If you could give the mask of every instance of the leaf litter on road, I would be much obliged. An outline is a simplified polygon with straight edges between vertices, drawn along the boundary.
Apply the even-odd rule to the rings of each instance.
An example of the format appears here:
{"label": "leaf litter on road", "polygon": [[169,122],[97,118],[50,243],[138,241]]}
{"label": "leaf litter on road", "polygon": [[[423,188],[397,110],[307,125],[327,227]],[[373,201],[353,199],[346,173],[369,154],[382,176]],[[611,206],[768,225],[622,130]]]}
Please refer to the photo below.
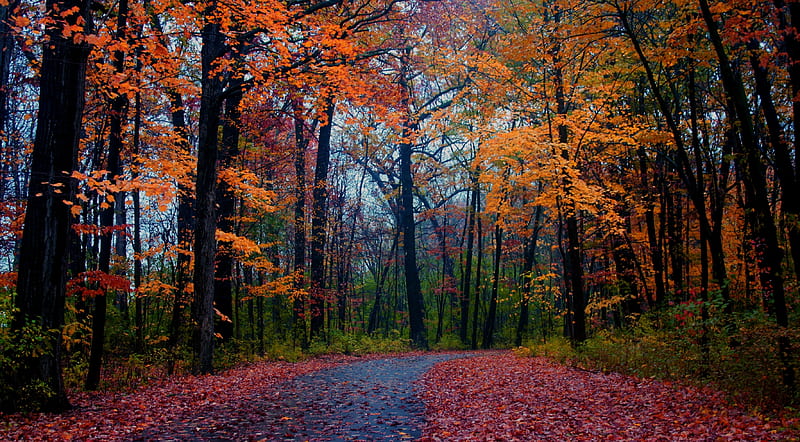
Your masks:
{"label": "leaf litter on road", "polygon": [[727,404],[722,394],[708,389],[700,389],[649,379],[641,379],[616,373],[604,373],[563,366],[543,358],[518,357],[509,351],[485,356],[449,361],[438,364],[423,377],[421,398],[426,404],[427,421],[423,441],[454,440],[501,440],[505,441],[570,440],[636,440],[738,441],[743,440],[798,440],[797,421],[789,418],[772,420],[750,415],[743,410]]}

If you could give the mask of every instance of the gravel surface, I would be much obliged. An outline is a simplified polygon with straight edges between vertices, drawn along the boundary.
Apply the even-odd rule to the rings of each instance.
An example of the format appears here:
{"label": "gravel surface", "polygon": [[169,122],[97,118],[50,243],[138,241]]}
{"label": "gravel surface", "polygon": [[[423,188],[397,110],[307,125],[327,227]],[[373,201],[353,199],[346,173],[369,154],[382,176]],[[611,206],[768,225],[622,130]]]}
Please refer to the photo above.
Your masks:
{"label": "gravel surface", "polygon": [[255,424],[245,432],[250,440],[318,441],[381,440],[411,440],[421,437],[421,429],[424,423],[424,406],[416,395],[414,382],[435,364],[452,359],[470,356],[470,353],[446,353],[363,361],[302,376],[290,381],[277,391],[271,403],[272,413],[264,419],[263,424]]}

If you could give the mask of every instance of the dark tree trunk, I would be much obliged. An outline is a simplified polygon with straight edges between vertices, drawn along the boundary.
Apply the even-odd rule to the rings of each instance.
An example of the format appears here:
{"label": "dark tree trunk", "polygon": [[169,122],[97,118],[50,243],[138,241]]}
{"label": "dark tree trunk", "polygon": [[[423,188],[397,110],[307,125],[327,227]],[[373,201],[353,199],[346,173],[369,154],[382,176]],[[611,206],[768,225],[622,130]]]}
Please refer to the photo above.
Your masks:
{"label": "dark tree trunk", "polygon": [[424,320],[424,305],[416,253],[416,229],[414,213],[414,185],[412,171],[412,153],[413,147],[410,140],[417,128],[411,112],[411,87],[408,82],[409,74],[408,58],[410,50],[406,51],[401,59],[402,69],[400,81],[403,92],[402,105],[407,114],[403,125],[399,147],[399,178],[400,186],[399,223],[402,234],[402,241],[404,249],[404,269],[409,313],[410,337],[414,346],[423,349],[428,349],[427,335]]}
{"label": "dark tree trunk", "polygon": [[[569,283],[569,297],[570,339],[573,344],[579,344],[586,340],[585,311],[585,297],[582,244],[581,244],[578,218],[579,214],[574,199],[574,185],[566,174],[562,183],[565,199],[566,213],[564,214],[567,239],[564,267],[565,277]],[[555,66],[553,70],[555,86],[556,111],[557,115],[566,116],[568,105],[564,92],[564,83],[563,72],[560,60],[559,49],[553,49],[553,62]],[[558,142],[565,146],[569,141],[568,128],[561,123],[557,128]],[[562,149],[561,156],[564,160],[570,161],[570,155],[568,149]]]}
{"label": "dark tree trunk", "polygon": [[[194,208],[193,189],[185,185],[183,181],[178,181],[177,233],[177,252],[175,275],[175,285],[169,330],[168,346],[172,354],[168,369],[171,374],[174,367],[174,358],[176,350],[184,340],[183,331],[185,320],[185,311],[190,301],[186,289],[191,278],[191,253],[194,231]],[[176,147],[185,155],[189,155],[191,150],[185,112],[185,108],[182,95],[176,90],[172,88],[167,88],[166,93],[170,101],[171,122],[177,136],[178,142]],[[160,36],[160,44],[166,48],[170,47],[169,42],[164,33],[159,18],[156,14],[151,14],[150,19],[151,25]],[[138,312],[142,306],[142,301],[137,298],[137,324],[142,323]],[[141,342],[140,349],[143,345],[143,334]]]}
{"label": "dark tree trunk", "polygon": [[[132,191],[133,209],[133,231],[132,246],[134,254],[134,259],[133,263],[134,269],[133,282],[136,289],[140,288],[142,283],[143,271],[142,260],[141,255],[142,251],[141,230],[141,207],[140,194],[138,190]],[[144,348],[144,307],[142,297],[137,294],[134,304],[135,351],[139,352],[143,352]],[[138,155],[140,151],[140,138],[142,118],[141,99],[141,94],[137,91],[135,95],[135,103],[133,121],[133,149],[134,157]],[[137,166],[131,169],[131,176],[133,180],[137,179],[139,175]],[[137,59],[137,69],[141,69],[141,61]]]}
{"label": "dark tree trunk", "polygon": [[[115,225],[120,229],[127,229],[127,208],[126,204],[127,192],[121,191],[116,194],[115,215]],[[128,323],[129,317],[129,296],[130,292],[127,290],[117,290],[115,294],[114,304],[120,313],[123,321]],[[115,234],[114,249],[114,255],[121,261],[126,261],[127,253],[128,236],[127,232],[118,230]],[[122,266],[115,270],[115,275],[124,278],[126,277],[126,269]]]}
{"label": "dark tree trunk", "polygon": [[[618,17],[625,32],[632,44],[641,64],[645,71],[646,76],[659,109],[663,116],[676,146],[675,152],[678,173],[685,184],[690,198],[698,216],[698,221],[703,234],[709,241],[712,263],[712,272],[717,283],[722,291],[723,298],[728,301],[728,293],[726,281],[727,277],[724,264],[724,251],[721,247],[721,238],[722,232],[720,228],[715,229],[708,217],[706,201],[706,192],[702,169],[697,170],[697,178],[694,174],[688,152],[686,148],[681,130],[669,104],[662,93],[660,87],[657,83],[649,60],[643,50],[638,36],[635,32],[631,23],[628,11],[617,9]],[[723,191],[719,191],[711,211],[717,213],[722,210],[723,200]],[[698,106],[693,102],[690,111],[696,112]],[[690,84],[690,90],[693,94],[693,88]],[[694,143],[695,148],[699,148],[698,144]],[[689,73],[694,73],[692,68]]]}
{"label": "dark tree trunk", "polygon": [[745,190],[745,214],[751,225],[761,285],[766,295],[767,311],[773,314],[780,330],[778,334],[778,355],[782,365],[783,382],[790,393],[795,393],[795,373],[791,363],[792,357],[791,343],[785,330],[788,326],[788,315],[782,271],[783,251],[779,243],[777,230],[769,203],[768,187],[760,151],[755,138],[755,130],[750,113],[746,92],[740,76],[734,72],[725,50],[707,0],[699,0],[702,17],[706,23],[710,38],[718,59],[722,83],[728,97],[734,107],[735,119],[731,119],[731,123],[740,137],[741,143],[736,143],[734,160]]}
{"label": "dark tree trunk", "polygon": [[[401,200],[400,211],[400,220],[402,231],[402,241],[404,249],[404,268],[411,334],[411,340],[415,347],[423,349],[428,348],[424,319],[424,310],[416,251],[416,229],[414,216],[413,193],[413,178],[411,170],[411,163],[412,145],[408,142],[402,142],[399,147],[400,167]],[[410,129],[406,128],[403,135],[404,139],[410,136]]]}
{"label": "dark tree trunk", "polygon": [[[761,60],[759,52],[759,42],[754,39],[749,42],[749,48],[751,52],[750,61],[755,81],[756,91],[759,97],[770,143],[775,153],[774,167],[781,185],[781,209],[788,237],[795,275],[800,279],[800,188],[791,150],[786,142],[779,116],[772,98],[772,87],[767,69],[761,65]],[[793,83],[800,80],[800,68],[792,67],[789,74],[798,76],[792,79],[792,89],[797,94],[797,85]],[[794,40],[794,31],[791,36],[787,36],[787,48],[792,47],[796,51],[800,51],[800,47]],[[794,64],[800,63],[795,57],[800,56],[799,52],[790,57]],[[793,101],[793,109],[800,113],[800,104]],[[791,6],[800,13],[800,7]],[[800,20],[800,14],[796,17]],[[792,54],[790,50],[786,53]]]}
{"label": "dark tree trunk", "polygon": [[[39,109],[32,156],[31,177],[20,254],[15,305],[18,310],[12,322],[12,330],[19,331],[28,323],[34,324],[47,333],[48,349],[38,356],[24,356],[20,362],[23,368],[11,377],[19,392],[26,386],[43,382],[52,394],[42,398],[41,408],[45,411],[58,411],[70,407],[63,386],[60,361],[61,349],[61,336],[60,331],[64,319],[67,259],[72,219],[69,206],[63,202],[73,201],[73,188],[71,174],[76,165],[83,109],[87,58],[90,48],[84,44],[77,44],[73,38],[62,36],[65,26],[76,26],[89,32],[91,28],[90,2],[83,0],[46,0],[46,12],[54,21],[46,29],[47,42],[44,46],[40,71]],[[0,407],[11,411],[25,405],[13,401]],[[82,19],[86,25],[78,24]]]}
{"label": "dark tree trunk", "polygon": [[[476,270],[474,286],[475,296],[474,306],[472,312],[472,329],[470,346],[473,350],[478,348],[478,331],[479,317],[483,294],[483,282],[482,277],[484,250],[483,249],[483,239],[482,220],[480,216],[481,207],[480,194],[478,193],[475,209],[476,223],[477,257]],[[479,186],[475,189],[476,193],[480,191]]]}
{"label": "dark tree trunk", "polygon": [[[221,316],[216,323],[216,327],[222,342],[226,342],[233,338],[234,327],[233,294],[233,280],[234,260],[230,242],[220,242],[217,257],[214,297],[214,303]],[[236,88],[225,98],[225,118],[223,124],[221,155],[220,161],[221,167],[230,168],[239,154],[239,146],[240,132],[239,128],[240,114],[239,108],[243,94],[240,89]],[[223,232],[234,233],[235,197],[233,190],[228,182],[221,180],[218,185],[217,191],[218,229]]]}
{"label": "dark tree trunk", "polygon": [[[542,206],[537,206],[535,210],[532,229],[529,237],[525,239],[523,254],[522,285],[520,305],[520,315],[516,330],[515,341],[515,346],[521,346],[525,337],[528,333],[529,313],[529,299],[532,292],[532,288],[536,261],[536,250],[539,236],[541,216],[543,211]],[[539,190],[541,191],[542,185],[540,184]]]}
{"label": "dark tree trunk", "polygon": [[633,313],[638,314],[642,312],[640,300],[640,294],[636,276],[636,257],[634,252],[625,239],[619,235],[615,235],[612,239],[612,257],[616,269],[619,294],[623,300],[623,310],[626,315]]}
{"label": "dark tree trunk", "polygon": [[500,268],[502,253],[502,227],[496,222],[494,231],[495,245],[494,268],[493,272],[492,289],[489,302],[489,307],[486,319],[482,344],[482,348],[487,349],[492,347],[494,340],[494,336],[499,286],[500,272]]}
{"label": "dark tree trunk", "polygon": [[[796,278],[800,281],[800,195],[796,194],[800,191],[800,100],[794,99],[800,95],[800,41],[797,34],[798,23],[800,23],[800,3],[792,1],[787,3],[783,0],[773,1],[779,10],[779,27],[783,34],[788,62],[788,68],[790,87],[790,94],[788,98],[792,101],[792,133],[791,142],[784,146],[779,143],[773,142],[776,147],[785,149],[788,153],[779,153],[779,159],[774,163],[779,172],[782,190],[782,202]],[[762,106],[766,118],[773,119],[771,115],[774,111]],[[757,76],[764,72],[762,67],[761,72],[756,72]],[[790,159],[793,153],[794,161]],[[774,122],[769,124],[774,127]]]}
{"label": "dark tree trunk", "polygon": [[648,172],[647,157],[643,145],[640,145],[637,151],[638,160],[641,178],[642,189],[645,193],[646,208],[645,215],[645,219],[649,250],[653,266],[655,289],[655,295],[654,304],[660,306],[664,304],[666,296],[666,291],[664,279],[664,261],[662,251],[659,245],[658,238],[656,233],[655,212],[655,198],[650,186],[648,178]]}
{"label": "dark tree trunk", "polygon": [[324,322],[325,300],[325,280],[324,256],[326,241],[326,233],[328,213],[327,207],[328,187],[327,181],[330,161],[331,135],[335,103],[330,97],[326,102],[327,106],[325,111],[327,120],[320,128],[312,196],[312,218],[310,252],[310,285],[311,289],[310,308],[311,313],[310,324],[310,333],[312,338],[318,336],[322,331]]}
{"label": "dark tree trunk", "polygon": [[669,182],[665,181],[662,191],[663,201],[663,210],[666,215],[665,228],[665,238],[667,245],[667,252],[670,264],[670,279],[673,285],[672,290],[676,294],[684,292],[686,287],[685,278],[685,264],[686,259],[683,246],[682,238],[683,224],[684,217],[681,202],[675,194],[674,196],[668,186]]}
{"label": "dark tree trunk", "polygon": [[387,279],[389,271],[393,264],[393,259],[390,258],[396,255],[396,253],[399,240],[399,230],[394,236],[388,257],[378,278],[375,291],[375,302],[369,316],[368,326],[367,330],[368,334],[374,333],[377,329],[381,319],[381,315],[383,300],[383,295],[385,283]]}
{"label": "dark tree trunk", "polygon": [[[183,332],[186,308],[189,304],[189,297],[186,289],[191,278],[191,253],[194,236],[194,191],[179,181],[178,188],[177,229],[177,248],[175,284],[171,314],[168,346],[174,352],[184,339]],[[186,120],[182,96],[174,91],[168,92],[171,103],[171,118],[173,127],[178,135],[179,143],[178,147],[184,153],[188,154],[190,150]]]}
{"label": "dark tree trunk", "polygon": [[[196,196],[196,221],[194,249],[195,262],[194,273],[194,300],[192,308],[192,317],[194,321],[194,343],[197,360],[196,372],[210,374],[213,370],[213,353],[215,341],[214,322],[214,273],[216,253],[216,212],[215,201],[217,176],[218,134],[224,80],[217,70],[217,60],[223,55],[225,48],[224,37],[219,23],[207,22],[202,29],[202,48],[201,53],[202,75],[201,85],[202,89],[199,124]],[[205,16],[210,18],[215,16],[216,3],[212,2],[207,7]]]}
{"label": "dark tree trunk", "polygon": [[[305,135],[304,122],[301,105],[299,98],[293,98],[295,141],[295,173],[296,177],[294,217],[294,263],[293,268],[295,275],[294,285],[296,290],[302,290],[305,286],[306,250],[306,183],[305,158],[308,141]],[[293,325],[293,339],[299,340],[301,347],[305,348],[308,344],[305,315],[305,300],[300,296],[296,296],[293,302],[293,313],[292,317]]]}
{"label": "dark tree trunk", "polygon": [[12,17],[18,13],[19,4],[19,0],[11,0],[5,5],[0,6],[0,132],[5,133],[8,110],[9,86],[8,82],[10,74],[12,56],[14,52],[15,42],[15,34],[10,25]]}
{"label": "dark tree trunk", "polygon": [[477,199],[479,194],[478,183],[477,177],[472,177],[473,188],[467,214],[468,219],[467,224],[466,254],[462,280],[462,287],[460,299],[460,306],[461,310],[459,331],[462,344],[468,345],[468,336],[469,314],[471,282],[473,254],[473,248],[475,232],[475,222],[477,214],[476,208],[478,203]]}
{"label": "dark tree trunk", "polygon": [[[109,143],[105,180],[115,183],[122,172],[121,168],[122,134],[126,111],[128,103],[127,96],[118,89],[114,91],[117,95],[111,99],[110,112]],[[95,390],[99,387],[105,338],[105,332],[107,308],[107,293],[95,297],[92,330],[91,348],[85,385],[86,390]],[[105,198],[104,207],[100,213],[101,239],[100,250],[98,262],[98,270],[106,275],[110,275],[113,232],[116,212],[116,200],[119,196],[119,192],[112,192]],[[121,42],[125,41],[127,34],[128,0],[120,0],[118,8],[116,39]],[[124,72],[125,55],[124,51],[115,51],[113,63],[116,74]]]}
{"label": "dark tree trunk", "polygon": [[566,218],[567,248],[565,267],[566,273],[566,277],[569,281],[571,290],[570,297],[570,311],[571,317],[570,332],[570,339],[575,344],[581,343],[587,339],[585,324],[585,308],[584,275],[582,265],[582,250],[579,235],[579,227],[577,217],[574,212],[575,208],[571,207],[572,213],[567,213]]}

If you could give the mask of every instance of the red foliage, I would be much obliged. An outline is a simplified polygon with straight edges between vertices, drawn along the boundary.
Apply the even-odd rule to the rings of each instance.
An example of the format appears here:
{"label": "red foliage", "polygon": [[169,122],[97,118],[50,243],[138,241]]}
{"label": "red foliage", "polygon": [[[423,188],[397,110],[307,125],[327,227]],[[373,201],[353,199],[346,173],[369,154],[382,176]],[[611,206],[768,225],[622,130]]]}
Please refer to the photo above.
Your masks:
{"label": "red foliage", "polygon": [[[362,358],[336,356],[314,359],[298,363],[280,362],[261,362],[233,369],[219,375],[178,377],[170,378],[132,393],[109,393],[91,394],[83,393],[71,398],[74,409],[61,415],[39,413],[29,414],[0,415],[0,440],[35,440],[54,441],[77,440],[131,440],[147,430],[148,439],[159,439],[158,432],[191,423],[200,431],[206,431],[231,418],[229,412],[233,410],[253,413],[248,403],[252,395],[262,395],[275,389],[277,385],[294,377]],[[218,410],[225,410],[224,416]]]}
{"label": "red foliage", "polygon": [[423,441],[450,440],[702,440],[797,440],[800,433],[784,428],[793,426],[797,429],[797,422],[789,419],[770,420],[749,415],[740,409],[727,405],[720,393],[690,388],[649,379],[639,379],[614,373],[606,374],[561,366],[542,358],[523,358],[507,352],[485,356],[453,360],[439,364],[426,374],[422,382],[428,422]]}

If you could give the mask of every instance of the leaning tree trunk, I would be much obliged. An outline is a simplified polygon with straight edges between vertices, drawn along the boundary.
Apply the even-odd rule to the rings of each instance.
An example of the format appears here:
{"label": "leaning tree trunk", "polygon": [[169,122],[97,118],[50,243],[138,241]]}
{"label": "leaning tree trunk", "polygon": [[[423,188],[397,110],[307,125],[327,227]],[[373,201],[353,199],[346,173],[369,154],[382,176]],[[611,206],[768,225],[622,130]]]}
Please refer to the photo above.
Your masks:
{"label": "leaning tree trunk", "polygon": [[[11,374],[11,382],[18,387],[14,391],[21,394],[25,386],[44,384],[51,393],[41,398],[41,410],[56,411],[70,407],[64,390],[60,361],[61,336],[60,331],[64,319],[67,261],[72,219],[69,204],[73,198],[72,172],[76,165],[85,96],[86,64],[90,49],[85,43],[76,43],[76,39],[64,36],[64,29],[68,27],[82,28],[86,32],[91,30],[90,2],[85,0],[46,0],[46,12],[53,22],[45,29],[47,41],[43,48],[40,75],[39,109],[32,155],[31,176],[21,248],[15,306],[18,310],[12,320],[12,330],[18,332],[30,324],[41,328],[47,336],[47,348],[39,354],[20,355],[21,370]],[[0,408],[13,410],[25,405],[20,402],[20,397],[15,397],[2,404]]]}

